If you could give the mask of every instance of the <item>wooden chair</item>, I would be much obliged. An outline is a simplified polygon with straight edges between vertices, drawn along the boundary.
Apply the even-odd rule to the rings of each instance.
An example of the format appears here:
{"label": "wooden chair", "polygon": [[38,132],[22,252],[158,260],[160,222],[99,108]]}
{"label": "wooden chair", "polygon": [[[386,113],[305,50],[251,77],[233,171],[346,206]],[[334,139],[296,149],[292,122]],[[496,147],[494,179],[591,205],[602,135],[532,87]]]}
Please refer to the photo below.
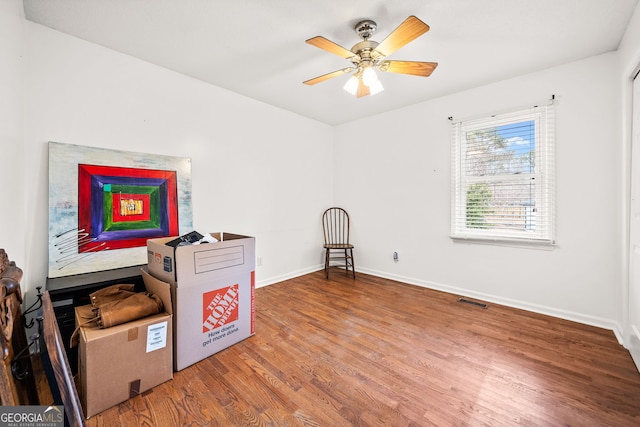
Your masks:
{"label": "wooden chair", "polygon": [[335,207],[331,207],[324,212],[322,218],[324,240],[325,258],[325,265],[324,269],[327,280],[332,261],[341,261],[340,264],[334,264],[334,266],[344,267],[347,275],[350,269],[355,280],[355,272],[353,252],[354,247],[350,242],[350,221],[348,213],[343,208]]}

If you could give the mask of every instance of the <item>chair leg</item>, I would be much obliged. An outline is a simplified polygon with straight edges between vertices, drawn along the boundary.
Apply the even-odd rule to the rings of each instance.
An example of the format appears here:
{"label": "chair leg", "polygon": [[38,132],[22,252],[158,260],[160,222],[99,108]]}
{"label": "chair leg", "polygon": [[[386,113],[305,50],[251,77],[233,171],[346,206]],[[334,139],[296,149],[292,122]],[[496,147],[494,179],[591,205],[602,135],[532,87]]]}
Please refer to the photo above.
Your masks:
{"label": "chair leg", "polygon": [[344,249],[345,267],[345,271],[346,275],[348,275],[349,269],[349,264],[348,249]]}
{"label": "chair leg", "polygon": [[355,264],[353,255],[353,251],[354,250],[350,249],[351,269],[352,268],[353,279],[355,279]]}
{"label": "chair leg", "polygon": [[325,276],[327,280],[329,277],[329,269],[330,255],[330,251],[331,250],[327,249],[325,251]]}

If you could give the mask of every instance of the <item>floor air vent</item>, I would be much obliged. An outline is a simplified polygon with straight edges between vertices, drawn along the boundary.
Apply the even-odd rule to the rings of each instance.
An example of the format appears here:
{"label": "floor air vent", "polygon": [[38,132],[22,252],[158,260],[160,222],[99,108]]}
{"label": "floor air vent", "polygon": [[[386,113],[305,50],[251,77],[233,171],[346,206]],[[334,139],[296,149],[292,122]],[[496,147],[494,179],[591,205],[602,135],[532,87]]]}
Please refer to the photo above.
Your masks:
{"label": "floor air vent", "polygon": [[487,304],[482,303],[474,301],[464,298],[459,298],[458,301],[459,302],[468,304],[476,306],[487,309]]}

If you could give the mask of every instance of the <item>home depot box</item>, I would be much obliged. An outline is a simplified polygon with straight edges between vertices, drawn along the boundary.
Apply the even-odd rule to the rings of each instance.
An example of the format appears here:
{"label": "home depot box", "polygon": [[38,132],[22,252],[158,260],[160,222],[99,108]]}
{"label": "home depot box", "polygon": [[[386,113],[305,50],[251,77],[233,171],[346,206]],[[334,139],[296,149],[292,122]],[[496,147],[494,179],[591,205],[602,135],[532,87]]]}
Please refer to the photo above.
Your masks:
{"label": "home depot box", "polygon": [[[159,280],[150,280],[144,279],[147,291],[160,297],[164,306],[164,312],[123,324],[103,329],[95,327],[81,327],[79,333],[79,347],[78,352],[81,402],[86,416],[88,418],[168,380],[172,379],[173,373],[172,357],[173,353],[172,305],[169,285]],[[91,306],[76,307],[76,326],[86,317],[81,313],[91,310]]]}
{"label": "home depot box", "polygon": [[173,237],[147,240],[149,274],[170,284],[174,309],[174,370],[179,371],[240,341],[247,338],[255,333],[255,238],[226,232],[210,233],[219,242],[173,247],[165,244],[175,238]]}

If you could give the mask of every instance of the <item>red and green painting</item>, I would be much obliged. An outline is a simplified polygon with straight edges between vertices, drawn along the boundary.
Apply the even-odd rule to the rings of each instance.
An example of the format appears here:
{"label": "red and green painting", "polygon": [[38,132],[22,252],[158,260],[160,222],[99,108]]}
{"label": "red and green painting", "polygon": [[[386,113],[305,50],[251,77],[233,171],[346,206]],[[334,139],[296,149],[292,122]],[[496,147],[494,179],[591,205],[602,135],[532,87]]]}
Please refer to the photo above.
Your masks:
{"label": "red and green painting", "polygon": [[49,142],[49,178],[48,277],[52,278],[145,265],[147,261],[147,239],[182,235],[193,230],[192,222],[191,183],[191,159],[166,155],[118,150],[53,142]]}

